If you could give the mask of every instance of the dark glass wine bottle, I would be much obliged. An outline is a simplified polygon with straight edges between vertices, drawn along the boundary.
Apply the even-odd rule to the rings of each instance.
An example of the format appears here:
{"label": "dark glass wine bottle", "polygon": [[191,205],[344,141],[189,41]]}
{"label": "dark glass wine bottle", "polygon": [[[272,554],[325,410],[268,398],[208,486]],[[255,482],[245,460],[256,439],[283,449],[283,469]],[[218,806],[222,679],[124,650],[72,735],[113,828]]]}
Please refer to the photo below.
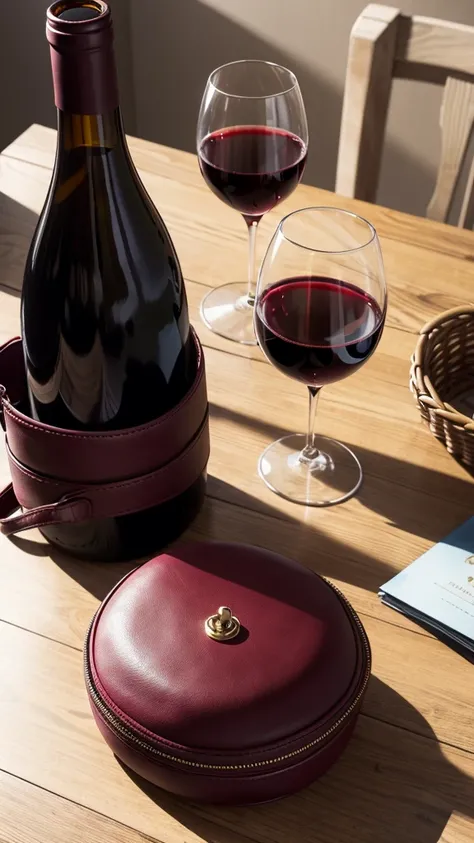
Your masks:
{"label": "dark glass wine bottle", "polygon": [[[182,399],[195,378],[196,352],[189,328],[187,302],[179,263],[166,227],[141,182],[129,154],[119,110],[110,8],[101,0],[59,0],[47,11],[47,37],[50,44],[58,127],[57,150],[51,185],[27,258],[22,299],[22,333],[25,352],[31,415],[38,420],[64,429],[109,430],[140,425],[165,413]],[[179,534],[196,513],[203,499],[205,480],[204,474],[186,493],[160,506],[137,514],[74,525],[56,525],[42,530],[49,540],[77,555],[98,559],[134,558],[157,549]]]}

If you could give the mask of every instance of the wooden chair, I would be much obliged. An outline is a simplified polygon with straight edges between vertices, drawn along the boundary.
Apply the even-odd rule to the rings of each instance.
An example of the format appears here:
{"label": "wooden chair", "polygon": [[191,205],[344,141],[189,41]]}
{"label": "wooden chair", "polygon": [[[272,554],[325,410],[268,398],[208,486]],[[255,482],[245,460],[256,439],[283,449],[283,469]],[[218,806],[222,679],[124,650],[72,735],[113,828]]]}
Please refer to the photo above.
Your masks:
{"label": "wooden chair", "polygon": [[[431,18],[403,15],[398,9],[383,5],[369,4],[354,24],[350,39],[339,145],[336,184],[336,193],[375,202],[387,116],[393,79],[398,77],[429,82],[444,86],[440,120],[442,148],[435,189],[427,210],[427,217],[447,222],[455,194],[460,188],[460,174],[465,165],[472,134],[474,114],[474,27]],[[461,227],[472,228],[474,221],[474,160],[473,156],[462,197],[457,224]]]}

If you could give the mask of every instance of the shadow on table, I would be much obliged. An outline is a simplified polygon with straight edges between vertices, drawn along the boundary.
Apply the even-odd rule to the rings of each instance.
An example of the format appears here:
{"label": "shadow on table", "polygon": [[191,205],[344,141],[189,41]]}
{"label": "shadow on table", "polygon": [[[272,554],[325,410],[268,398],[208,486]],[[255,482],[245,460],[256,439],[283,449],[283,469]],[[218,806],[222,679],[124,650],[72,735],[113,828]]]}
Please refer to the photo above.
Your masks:
{"label": "shadow on table", "polygon": [[[294,558],[323,575],[374,592],[397,570],[377,557],[377,547],[371,554],[319,530],[314,526],[299,519],[304,509],[296,504],[294,517],[215,477],[210,476],[206,501],[200,514],[182,538],[243,542],[261,546]],[[364,466],[365,478],[357,497],[363,504],[406,532],[436,542],[471,514],[473,486],[470,480],[462,480],[358,447],[357,452]],[[75,559],[44,542],[40,543],[20,535],[10,539],[24,551],[41,556],[50,556],[57,565],[98,599],[103,599],[118,580],[136,566],[138,562],[106,563],[87,562]],[[214,405],[211,410],[214,416],[223,416],[241,424],[256,427],[269,441],[289,431]],[[432,513],[427,495],[440,483],[448,498],[456,505],[455,524],[452,512],[440,519],[439,502]],[[404,483],[400,485],[402,473]]]}
{"label": "shadow on table", "polygon": [[[363,466],[364,481],[356,496],[363,505],[384,517],[390,523],[406,531],[436,542],[458,523],[447,526],[431,513],[426,495],[434,495],[465,508],[467,517],[472,514],[472,502],[474,498],[474,488],[466,468],[466,480],[461,479],[381,453],[357,445],[353,447]],[[266,422],[220,405],[211,404],[211,416],[253,429],[264,436],[269,442],[293,432],[287,428]],[[434,447],[442,447],[434,442]],[[287,517],[281,513],[280,518]]]}
{"label": "shadow on table", "polygon": [[27,538],[22,534],[10,536],[9,541],[25,553],[40,557],[50,557],[55,564],[83,588],[100,600],[104,599],[111,589],[116,585],[119,580],[145,560],[136,560],[129,562],[108,563],[99,561],[87,561],[75,558],[44,541]]}
{"label": "shadow on table", "polygon": [[[136,785],[164,810],[190,831],[209,843],[238,843],[246,839],[277,843],[341,843],[346,840],[361,843],[437,843],[452,813],[457,812],[470,817],[474,816],[474,781],[467,771],[474,772],[474,757],[452,748],[445,750],[438,743],[426,720],[403,698],[373,676],[368,691],[379,699],[380,720],[364,715],[360,717],[355,734],[345,754],[328,773],[308,789],[278,802],[256,807],[230,808],[191,805],[164,792],[122,767]],[[430,736],[426,738],[383,722],[384,712],[396,708],[398,721],[406,719],[417,723],[417,731]]]}
{"label": "shadow on table", "polygon": [[[373,591],[394,574],[395,569],[381,560],[320,531],[313,526],[290,516],[283,517],[279,510],[219,479],[211,476],[209,480],[208,496],[199,515],[181,539],[230,541],[253,544],[294,558],[321,574]],[[10,537],[10,541],[25,552],[38,556],[48,556],[69,576],[99,599],[103,599],[116,582],[137,565],[138,561],[112,563],[84,561],[73,557],[43,541],[37,541],[21,535]]]}

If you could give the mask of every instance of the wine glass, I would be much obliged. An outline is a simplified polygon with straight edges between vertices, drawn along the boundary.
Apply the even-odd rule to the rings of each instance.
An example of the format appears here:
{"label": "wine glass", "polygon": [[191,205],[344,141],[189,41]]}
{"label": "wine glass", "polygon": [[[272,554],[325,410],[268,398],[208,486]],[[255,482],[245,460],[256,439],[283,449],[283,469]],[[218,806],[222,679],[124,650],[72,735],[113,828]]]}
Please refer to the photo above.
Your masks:
{"label": "wine glass", "polygon": [[380,339],[385,320],[387,299],[383,262],[377,233],[371,223],[354,213],[333,207],[313,207],[292,212],[280,222],[269,245],[259,273],[254,317],[257,339],[268,360],[282,372],[306,385],[309,392],[308,434],[290,434],[269,445],[259,459],[259,473],[267,486],[286,499],[311,506],[326,506],[347,500],[358,490],[362,481],[362,468],[356,455],[345,445],[331,438],[313,433],[318,398],[321,388],[355,373],[372,355]]}
{"label": "wine glass", "polygon": [[262,216],[290,195],[301,179],[307,157],[308,131],[304,104],[296,76],[288,69],[270,62],[255,60],[242,60],[223,65],[210,74],[203,96],[197,126],[197,148],[201,173],[212,191],[224,202],[241,213],[248,227],[249,241],[248,282],[229,283],[214,289],[204,299],[201,306],[201,316],[206,325],[219,335],[244,344],[256,344],[253,322],[253,307],[255,299],[255,244],[257,227]]}

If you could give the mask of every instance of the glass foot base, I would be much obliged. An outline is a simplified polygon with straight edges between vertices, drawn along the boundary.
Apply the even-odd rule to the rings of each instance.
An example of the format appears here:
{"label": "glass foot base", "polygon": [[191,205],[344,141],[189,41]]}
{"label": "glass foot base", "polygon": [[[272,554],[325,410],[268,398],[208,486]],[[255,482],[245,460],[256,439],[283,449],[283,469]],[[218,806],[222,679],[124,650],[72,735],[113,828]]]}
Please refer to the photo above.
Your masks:
{"label": "glass foot base", "polygon": [[215,333],[227,339],[247,345],[257,345],[253,323],[254,307],[249,302],[247,294],[248,290],[247,284],[236,282],[215,288],[206,295],[201,304],[201,317],[206,326]]}
{"label": "glass foot base", "polygon": [[271,490],[287,500],[309,506],[330,506],[347,500],[357,492],[361,485],[363,477],[361,464],[353,452],[346,446],[336,440],[323,436],[315,435],[314,440],[314,454],[302,458],[302,452],[306,444],[306,436],[302,434],[290,434],[276,441],[267,447],[259,459],[258,468],[260,476]]}

